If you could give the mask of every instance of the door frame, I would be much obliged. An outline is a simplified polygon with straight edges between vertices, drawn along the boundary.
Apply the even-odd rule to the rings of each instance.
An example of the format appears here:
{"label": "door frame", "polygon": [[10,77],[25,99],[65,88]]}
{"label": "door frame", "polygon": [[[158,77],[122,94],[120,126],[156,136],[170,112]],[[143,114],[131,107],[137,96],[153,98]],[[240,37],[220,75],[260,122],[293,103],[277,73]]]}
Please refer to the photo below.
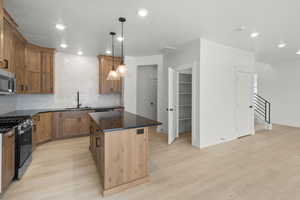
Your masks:
{"label": "door frame", "polygon": [[[189,69],[192,69],[192,146],[194,146],[198,148],[200,148],[200,124],[199,126],[200,118],[200,109],[199,111],[200,105],[199,96],[200,92],[199,87],[199,76],[198,71],[199,73],[199,69],[197,66],[197,62],[192,63],[194,64],[186,64],[170,67],[168,68],[171,68],[178,72]],[[169,120],[169,113],[168,115],[168,122]],[[168,101],[168,107],[169,105],[169,99]]]}
{"label": "door frame", "polygon": [[[257,74],[253,72],[238,70],[237,68],[235,71],[235,106],[235,124],[236,134],[235,132],[236,138],[243,137],[241,136],[240,135],[238,125],[238,102],[237,98],[238,92],[238,77],[239,73],[242,73],[252,75],[253,79],[252,86],[253,84],[253,96],[254,94],[254,76],[258,75]],[[253,121],[251,133],[248,135],[254,135],[255,133],[255,117],[254,108],[252,108],[252,117]]]}
{"label": "door frame", "polygon": [[[159,71],[158,64],[147,64],[145,65],[137,65],[136,75],[137,74],[138,76],[138,71],[140,68],[141,67],[154,67],[156,68],[157,82],[157,95],[156,112],[157,110],[156,117],[157,121],[159,118],[159,102],[158,104],[159,92],[158,79]],[[138,96],[139,91],[138,86],[136,86],[136,113],[138,112]],[[135,80],[137,81],[136,84],[138,84],[138,78]]]}

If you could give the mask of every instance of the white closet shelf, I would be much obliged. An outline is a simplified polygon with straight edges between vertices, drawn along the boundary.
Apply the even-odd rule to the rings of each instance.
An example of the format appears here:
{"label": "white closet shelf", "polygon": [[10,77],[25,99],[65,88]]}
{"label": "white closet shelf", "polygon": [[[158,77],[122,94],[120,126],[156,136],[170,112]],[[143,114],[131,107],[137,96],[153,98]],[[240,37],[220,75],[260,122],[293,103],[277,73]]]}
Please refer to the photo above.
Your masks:
{"label": "white closet shelf", "polygon": [[192,82],[181,81],[178,83],[183,84],[192,84]]}
{"label": "white closet shelf", "polygon": [[183,121],[192,120],[192,118],[179,118],[180,121]]}
{"label": "white closet shelf", "polygon": [[180,95],[192,95],[192,93],[177,93]]}

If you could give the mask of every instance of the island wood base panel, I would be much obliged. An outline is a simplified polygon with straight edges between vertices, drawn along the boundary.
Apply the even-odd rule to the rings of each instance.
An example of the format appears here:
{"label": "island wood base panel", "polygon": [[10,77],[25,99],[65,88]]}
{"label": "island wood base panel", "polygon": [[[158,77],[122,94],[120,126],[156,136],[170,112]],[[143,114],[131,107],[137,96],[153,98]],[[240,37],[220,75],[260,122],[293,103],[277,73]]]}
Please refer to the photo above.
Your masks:
{"label": "island wood base panel", "polygon": [[103,197],[106,197],[122,191],[138,185],[146,183],[150,181],[150,177],[148,176],[143,178],[142,178],[132,182],[118,186],[110,189],[105,190],[104,189],[102,193]]}
{"label": "island wood base panel", "polygon": [[148,151],[149,145],[149,127],[127,129],[108,132],[101,132],[101,128],[91,120],[90,133],[90,150],[95,162],[100,179],[103,190],[103,196],[109,195],[149,181],[148,165],[149,161]]}

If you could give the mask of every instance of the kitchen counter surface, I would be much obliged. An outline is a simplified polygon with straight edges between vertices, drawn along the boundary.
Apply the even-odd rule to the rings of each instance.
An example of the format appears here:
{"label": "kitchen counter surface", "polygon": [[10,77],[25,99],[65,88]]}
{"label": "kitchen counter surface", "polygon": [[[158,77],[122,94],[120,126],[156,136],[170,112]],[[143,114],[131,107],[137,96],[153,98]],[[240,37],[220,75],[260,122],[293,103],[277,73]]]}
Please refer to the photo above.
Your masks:
{"label": "kitchen counter surface", "polygon": [[109,132],[128,129],[139,128],[155,126],[159,126],[163,123],[156,121],[125,111],[112,111],[110,112],[99,112],[89,113],[90,116],[94,122],[98,125],[99,129],[99,131],[104,132]]}
{"label": "kitchen counter surface", "polygon": [[15,117],[31,117],[37,114],[51,112],[62,112],[83,111],[94,110],[97,112],[104,112],[109,111],[113,109],[125,108],[122,106],[108,106],[106,107],[85,107],[77,109],[61,108],[40,109],[24,110],[18,110],[0,115],[0,118]]}

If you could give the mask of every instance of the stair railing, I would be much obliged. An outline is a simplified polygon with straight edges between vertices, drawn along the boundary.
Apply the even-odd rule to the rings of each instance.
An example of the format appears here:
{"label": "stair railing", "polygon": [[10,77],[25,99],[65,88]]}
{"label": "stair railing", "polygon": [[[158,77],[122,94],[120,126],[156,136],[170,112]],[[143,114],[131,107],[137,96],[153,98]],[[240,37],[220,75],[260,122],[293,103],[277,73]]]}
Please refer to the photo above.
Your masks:
{"label": "stair railing", "polygon": [[269,124],[271,124],[271,103],[259,95],[258,94],[254,94],[253,104],[254,106],[254,111],[259,115],[264,118],[264,121]]}

